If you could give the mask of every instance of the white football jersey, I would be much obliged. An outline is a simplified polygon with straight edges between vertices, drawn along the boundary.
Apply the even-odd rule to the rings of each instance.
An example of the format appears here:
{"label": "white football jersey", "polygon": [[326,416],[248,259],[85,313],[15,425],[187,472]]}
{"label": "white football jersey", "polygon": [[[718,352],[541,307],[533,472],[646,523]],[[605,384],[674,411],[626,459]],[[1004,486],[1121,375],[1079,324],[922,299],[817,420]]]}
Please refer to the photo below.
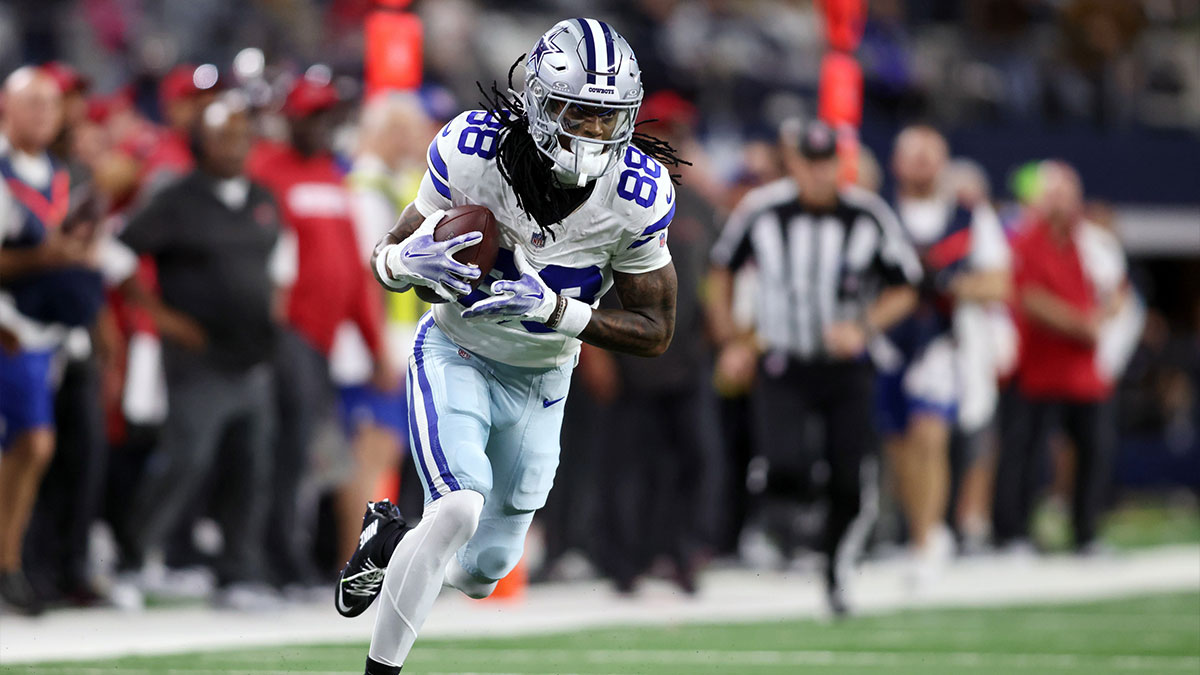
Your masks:
{"label": "white football jersey", "polygon": [[458,345],[482,356],[514,366],[552,368],[575,360],[580,342],[534,321],[463,319],[459,313],[490,293],[490,280],[518,277],[511,253],[519,246],[547,284],[557,292],[595,306],[612,285],[612,271],[634,274],[662,269],[671,259],[667,245],[667,230],[675,210],[674,188],[666,167],[631,145],[616,168],[597,180],[592,193],[581,207],[550,228],[556,237],[548,236],[518,207],[516,197],[500,173],[496,157],[500,124],[486,111],[477,110],[460,114],[442,129],[428,148],[428,167],[414,205],[423,214],[462,205],[482,205],[493,211],[500,231],[500,250],[490,277],[477,290],[453,303],[435,304],[433,314],[437,326]]}

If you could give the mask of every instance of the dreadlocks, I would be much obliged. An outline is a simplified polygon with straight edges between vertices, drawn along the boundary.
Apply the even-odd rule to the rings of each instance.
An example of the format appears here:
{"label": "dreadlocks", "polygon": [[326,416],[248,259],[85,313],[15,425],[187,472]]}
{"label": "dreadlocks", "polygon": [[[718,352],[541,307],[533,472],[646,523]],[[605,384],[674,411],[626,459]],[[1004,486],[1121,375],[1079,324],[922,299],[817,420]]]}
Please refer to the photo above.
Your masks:
{"label": "dreadlocks", "polygon": [[[516,69],[526,59],[523,54],[512,65],[508,73],[507,93],[500,90],[497,83],[493,82],[488,93],[478,81],[477,86],[484,100],[480,105],[491,113],[501,127],[498,140],[498,164],[501,175],[514,192],[519,207],[536,222],[543,233],[555,238],[550,226],[560,221],[578,205],[579,190],[566,190],[559,184],[552,171],[552,161],[540,152],[529,131],[523,100],[513,90],[513,79]],[[675,155],[675,150],[668,142],[635,130],[630,143],[663,165],[674,167],[691,164]],[[678,185],[679,174],[670,174],[672,181]],[[656,120],[643,120],[640,124]]]}

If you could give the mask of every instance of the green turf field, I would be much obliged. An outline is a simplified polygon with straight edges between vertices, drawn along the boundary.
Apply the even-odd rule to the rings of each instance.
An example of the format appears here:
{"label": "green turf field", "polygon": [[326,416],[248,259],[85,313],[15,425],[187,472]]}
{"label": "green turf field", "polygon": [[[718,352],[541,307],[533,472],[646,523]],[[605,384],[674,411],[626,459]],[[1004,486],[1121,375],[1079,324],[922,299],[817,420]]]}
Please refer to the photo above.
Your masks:
{"label": "green turf field", "polygon": [[[804,672],[874,673],[1200,673],[1200,592],[1108,601],[1013,608],[914,611],[828,623],[807,620],[746,624],[591,630],[550,636],[477,640],[429,640],[420,642],[403,672],[407,673],[582,673],[707,674],[769,675]],[[8,668],[3,672],[49,675],[167,674],[212,675],[231,673],[360,673],[366,644],[326,646],[296,646]]]}
{"label": "green turf field", "polygon": [[[1104,542],[1119,550],[1134,550],[1172,544],[1194,544],[1200,541],[1200,510],[1191,498],[1172,500],[1152,497],[1130,498],[1105,516],[1101,524],[1101,537]],[[1065,506],[1045,500],[1035,514],[1033,525],[1034,537],[1041,549],[1052,552],[1070,551],[1072,543],[1070,516]]]}

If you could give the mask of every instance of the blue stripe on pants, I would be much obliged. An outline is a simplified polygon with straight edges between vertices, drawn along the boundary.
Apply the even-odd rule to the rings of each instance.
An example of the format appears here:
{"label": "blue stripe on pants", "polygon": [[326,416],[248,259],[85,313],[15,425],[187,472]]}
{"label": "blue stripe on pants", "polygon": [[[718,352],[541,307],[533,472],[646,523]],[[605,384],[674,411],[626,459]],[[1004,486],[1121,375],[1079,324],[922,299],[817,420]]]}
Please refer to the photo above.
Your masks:
{"label": "blue stripe on pants", "polygon": [[429,429],[430,443],[430,449],[438,468],[442,479],[451,491],[459,490],[460,486],[450,470],[439,440],[437,413],[433,402],[430,384],[424,368],[424,353],[425,339],[430,327],[434,325],[432,315],[427,314],[421,324],[414,345],[414,355],[418,381],[424,402],[427,424]]}
{"label": "blue stripe on pants", "polygon": [[413,454],[429,488],[433,499],[442,496],[436,490],[431,476],[425,462],[423,448],[420,437],[420,432],[415,413],[415,402],[412,373],[410,372],[407,379],[408,405],[408,411],[410,434],[414,450]]}

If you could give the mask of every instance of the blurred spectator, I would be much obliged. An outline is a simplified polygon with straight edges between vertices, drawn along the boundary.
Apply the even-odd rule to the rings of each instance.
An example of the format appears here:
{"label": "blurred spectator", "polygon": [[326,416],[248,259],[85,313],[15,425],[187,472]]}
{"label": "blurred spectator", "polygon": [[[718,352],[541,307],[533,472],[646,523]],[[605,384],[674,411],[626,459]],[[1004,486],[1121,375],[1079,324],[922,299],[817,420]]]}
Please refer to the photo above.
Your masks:
{"label": "blurred spectator", "polygon": [[345,320],[353,321],[367,345],[377,370],[387,370],[383,355],[381,306],[370,276],[364,273],[355,227],[350,195],[331,151],[332,129],[339,97],[332,85],[304,76],[294,83],[283,105],[290,127],[290,145],[261,141],[248,161],[249,173],[269,188],[282,208],[285,225],[296,236],[298,268],[295,283],[290,287],[287,308],[289,329],[283,332],[276,361],[279,431],[276,441],[270,530],[266,533],[273,580],[279,587],[311,587],[319,581],[306,541],[314,523],[302,521],[299,514],[313,510],[301,506],[300,486],[309,473],[313,436],[318,424],[334,419],[335,407],[328,357],[338,328]]}
{"label": "blurred spectator", "polygon": [[1047,112],[1051,118],[1066,115],[1090,120],[1099,126],[1112,126],[1115,121],[1128,121],[1134,113],[1128,101],[1137,88],[1131,60],[1131,48],[1146,23],[1142,9],[1137,2],[1110,2],[1106,0],[1072,0],[1066,3],[1058,20],[1061,67],[1054,69],[1046,101]]}
{"label": "blurred spectator", "polygon": [[55,444],[51,361],[71,329],[90,325],[103,303],[105,281],[116,285],[132,274],[133,256],[97,229],[93,218],[68,218],[70,204],[69,175],[46,151],[59,133],[62,118],[61,93],[56,80],[41,69],[26,67],[13,72],[4,82],[3,150],[0,161],[0,277],[0,325],[5,325],[6,343],[0,353],[0,419],[4,426],[0,446],[7,452],[0,464],[0,597],[20,611],[39,614],[43,604],[22,573],[22,541],[44,471],[51,460]]}
{"label": "blurred spectator", "polygon": [[267,191],[246,178],[244,166],[251,142],[250,122],[240,96],[229,95],[206,106],[197,129],[198,168],[178,182],[160,191],[128,224],[121,237],[135,251],[155,258],[163,300],[139,291],[134,300],[149,310],[163,338],[169,410],[159,447],[133,499],[126,568],[138,568],[146,551],[161,543],[189,503],[207,481],[220,453],[231,453],[235,469],[222,476],[217,507],[225,542],[216,566],[219,602],[235,607],[261,604],[262,561],[271,460],[270,443],[273,419],[270,362],[276,344],[276,287],[287,280],[287,262],[271,256],[281,255],[279,211]]}
{"label": "blurred spectator", "polygon": [[[109,199],[115,219],[123,219],[129,211],[148,202],[156,192],[191,172],[195,165],[192,142],[202,109],[213,100],[217,78],[216,67],[181,64],[170,70],[158,84],[157,111],[165,126],[153,124],[135,112],[131,88],[121,91],[106,100],[94,101],[93,119],[103,131],[107,147],[95,150],[92,164],[97,180]],[[119,451],[114,455],[112,490],[138,480],[147,458],[153,453],[168,412],[162,346],[154,320],[145,310],[119,294],[110,299],[116,329],[114,350],[121,351],[111,367],[118,371],[109,376],[121,383],[116,441]],[[166,561],[169,567],[186,567],[200,558],[193,544],[192,532],[205,500],[198,493],[180,515],[166,544]],[[153,256],[142,255],[137,272],[139,282],[152,293],[158,293],[158,281]],[[119,531],[128,520],[120,512],[110,514]],[[116,511],[127,505],[114,501]]]}
{"label": "blurred spectator", "polygon": [[[985,383],[995,380],[986,341],[987,325],[979,303],[1002,301],[1007,297],[1009,252],[1000,221],[988,203],[956,190],[947,176],[948,142],[929,126],[909,126],[897,137],[891,164],[897,190],[895,204],[904,232],[919,253],[925,273],[918,310],[887,333],[895,357],[878,357],[881,419],[890,466],[907,523],[912,559],[912,582],[922,585],[934,579],[953,553],[953,541],[944,523],[950,491],[950,440],[962,420],[965,381],[979,370]],[[986,409],[982,415],[972,411],[971,430],[978,429],[991,414]]]}
{"label": "blurred spectator", "polygon": [[[64,599],[76,604],[89,604],[99,598],[92,586],[88,553],[89,532],[101,502],[106,454],[96,354],[103,346],[93,339],[93,349],[89,349],[86,328],[76,327],[66,341],[67,348],[60,351],[61,372],[55,397],[56,444],[54,456],[43,480],[25,541],[25,566],[36,593],[51,603]],[[87,108],[85,97],[88,83],[80,73],[66,63],[54,62],[40,68],[56,81],[62,94],[63,110],[61,129],[48,152],[69,173],[73,203],[61,227],[94,233],[99,224],[99,205],[90,182],[89,167],[72,155],[76,132],[85,119]]]}
{"label": "blurred spectator", "polygon": [[50,150],[52,155],[59,161],[66,164],[71,174],[72,185],[78,184],[88,177],[85,167],[79,164],[73,154],[74,135],[77,129],[86,119],[88,108],[86,96],[90,83],[85,77],[69,64],[62,62],[51,62],[42,66],[42,70],[52,77],[57,83],[62,94],[62,105],[63,111],[61,127],[58,135]]}
{"label": "blurred spectator", "polygon": [[186,64],[174,67],[159,83],[160,110],[165,124],[155,135],[140,160],[139,190],[144,199],[174,179],[190,172],[195,163],[190,142],[192,132],[197,126],[201,113],[216,95],[218,76],[216,67],[209,64],[198,66]]}
{"label": "blurred spectator", "polygon": [[[612,406],[614,424],[603,449],[601,524],[605,544],[596,547],[601,568],[613,578],[619,591],[632,591],[636,580],[660,554],[670,561],[674,581],[687,593],[694,593],[700,553],[713,538],[710,530],[719,515],[712,509],[721,476],[715,401],[710,384],[710,357],[701,292],[708,250],[715,235],[714,204],[687,181],[677,186],[670,235],[671,255],[678,278],[675,336],[664,355],[650,360],[589,348],[586,358],[593,361],[580,372],[592,385],[592,395]],[[695,106],[672,91],[647,96],[640,113],[648,121],[642,128],[679,148],[690,147],[695,158],[698,151],[692,135],[696,119]]]}
{"label": "blurred spectator", "polygon": [[1023,545],[1028,539],[1033,505],[1041,484],[1039,476],[1040,461],[1052,432],[1061,425],[1075,447],[1076,463],[1072,510],[1076,550],[1085,553],[1095,550],[1098,518],[1108,482],[1115,441],[1115,420],[1109,404],[1111,381],[1099,370],[1096,355],[1103,324],[1119,312],[1128,298],[1123,253],[1112,234],[1083,219],[1082,185],[1073,169],[1060,162],[1044,162],[1039,169],[1040,188],[1031,220],[1014,244],[1015,311],[1021,335],[1015,396],[1002,427],[1002,445],[997,467],[993,513],[993,534],[998,545]]}
{"label": "blurred spectator", "polygon": [[[872,426],[873,374],[864,354],[871,336],[904,318],[914,308],[922,269],[889,207],[877,196],[855,187],[838,188],[839,163],[833,129],[820,122],[810,122],[786,153],[790,176],[750,192],[734,211],[712,251],[713,268],[709,279],[714,327],[721,348],[716,371],[717,387],[727,391],[754,385],[756,450],[767,466],[758,519],[779,519],[798,498],[811,501],[817,496],[816,467],[822,458],[828,469],[827,491],[831,504],[819,550],[826,556],[825,578],[830,605],[837,614],[846,611],[844,585],[869,523],[851,528],[860,516],[869,520],[876,506],[863,500],[877,480],[867,466],[876,453],[877,440]],[[753,259],[759,272],[754,331],[739,334],[731,317],[734,272]],[[824,448],[812,447],[806,425],[811,416],[824,424]]]}
{"label": "blurred spectator", "polygon": [[[0,446],[6,453],[0,464],[0,598],[20,612],[39,615],[44,606],[22,571],[22,544],[44,470],[49,465],[54,449],[50,364],[54,342],[32,349],[14,333],[15,343],[0,351],[0,412],[4,425]],[[48,267],[31,254],[41,249],[43,261],[57,253],[61,264],[83,264],[87,257],[78,245],[54,236],[58,220],[65,216],[68,198],[65,173],[59,175],[56,195],[54,165],[45,151],[58,131],[61,101],[57,84],[48,76],[28,67],[12,74],[4,84],[4,113],[5,155],[2,160],[5,178],[16,175],[14,161],[19,151],[37,164],[26,168],[21,185],[42,199],[41,217],[31,209],[36,200],[33,195],[26,196],[27,204],[5,184],[3,191],[3,237],[0,241],[0,278],[8,282],[11,277],[20,275],[20,267],[13,267],[13,249],[22,254],[31,269],[41,271]],[[11,312],[12,297],[3,297],[5,308]]]}
{"label": "blurred spectator", "polygon": [[[195,167],[193,141],[202,111],[216,96],[217,70],[213,65],[181,64],[170,70],[158,84],[159,112],[166,125],[160,126],[141,120],[135,131],[122,140],[117,152],[136,167],[136,174],[127,176],[127,200],[118,202],[124,211],[147,202],[160,190],[190,173]],[[113,298],[113,306],[125,331],[127,376],[134,386],[128,387],[122,409],[127,423],[140,427],[141,439],[147,441],[141,449],[149,450],[156,444],[166,413],[165,379],[161,341],[152,318],[142,307]],[[202,514],[204,499],[197,494],[179,517],[166,546],[166,561],[169,567],[187,567],[203,558],[195,549],[192,536],[196,522]],[[143,255],[139,261],[138,280],[147,288],[157,293],[158,281],[153,256]]]}
{"label": "blurred spectator", "polygon": [[905,25],[904,4],[901,0],[878,0],[869,4],[869,16],[864,28],[859,57],[863,65],[864,87],[864,104],[878,109],[888,119],[904,119],[910,117],[924,106],[924,93],[918,80],[913,61],[915,55],[908,27]]}
{"label": "blurred spectator", "polygon": [[[999,377],[1010,370],[1016,343],[1016,332],[1008,307],[1008,297],[1011,293],[1011,253],[999,214],[995,213],[998,230],[992,229],[993,235],[1004,238],[992,244],[1002,246],[1006,253],[1007,268],[997,271],[1001,277],[993,280],[1007,294],[1003,300],[987,300],[959,303],[955,310],[954,330],[961,391],[956,428],[952,430],[950,442],[951,481],[948,519],[960,543],[960,553],[969,554],[982,551],[987,547],[990,532],[991,488],[994,472],[997,410],[1000,396]],[[962,205],[977,211],[991,208],[991,192],[986,173],[973,160],[960,158],[952,161],[947,168],[948,189]],[[989,271],[985,268],[978,272],[985,277]],[[974,259],[987,261],[988,254]],[[994,251],[990,254],[998,260],[999,256]]]}
{"label": "blurred spectator", "polygon": [[[339,490],[339,560],[347,560],[358,543],[364,502],[388,496],[382,493],[381,479],[396,472],[402,450],[408,446],[408,428],[403,383],[396,370],[406,365],[412,353],[412,340],[417,322],[428,306],[412,293],[388,293],[377,299],[387,312],[385,358],[375,363],[357,325],[345,321],[339,329],[330,357],[333,379],[337,383],[342,424],[354,446],[355,471]],[[361,259],[366,264],[376,244],[397,221],[402,210],[414,197],[425,167],[425,148],[435,131],[416,97],[411,95],[385,94],[374,99],[364,107],[359,129],[358,152],[348,179]]]}
{"label": "blurred spectator", "polygon": [[[87,605],[100,600],[90,568],[89,548],[91,528],[98,515],[102,501],[107,454],[104,426],[100,368],[107,346],[99,330],[75,326],[67,336],[57,356],[56,368],[60,369],[54,411],[56,442],[54,455],[41,486],[26,540],[25,560],[31,582],[40,595],[50,601],[66,601],[72,604]],[[62,226],[67,229],[96,230],[101,227],[97,201],[89,194],[73,204]],[[132,271],[132,257],[125,255],[126,273]],[[96,323],[103,321],[108,308],[101,308]],[[76,194],[88,191],[88,186],[75,189]]]}

